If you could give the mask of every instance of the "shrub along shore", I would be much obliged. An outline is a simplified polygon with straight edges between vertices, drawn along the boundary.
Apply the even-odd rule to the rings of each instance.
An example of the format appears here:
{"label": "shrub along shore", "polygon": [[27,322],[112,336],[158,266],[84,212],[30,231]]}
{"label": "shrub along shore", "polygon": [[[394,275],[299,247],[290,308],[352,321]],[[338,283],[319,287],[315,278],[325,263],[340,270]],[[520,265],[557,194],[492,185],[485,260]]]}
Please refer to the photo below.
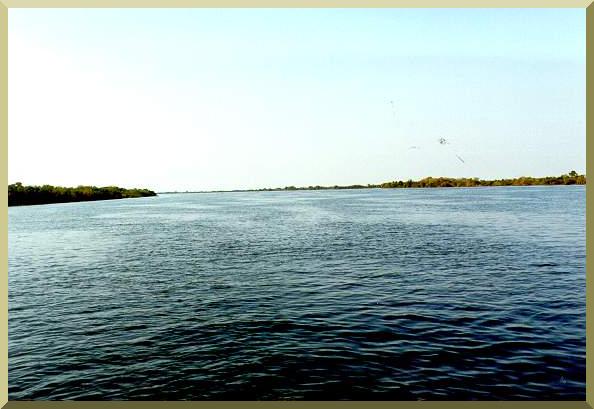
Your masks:
{"label": "shrub along shore", "polygon": [[17,182],[8,186],[8,206],[13,206],[43,204],[104,200],[145,197],[150,196],[156,196],[156,192],[146,189],[127,189],[114,186],[102,187],[89,186],[65,187],[47,185],[39,186],[27,186]]}

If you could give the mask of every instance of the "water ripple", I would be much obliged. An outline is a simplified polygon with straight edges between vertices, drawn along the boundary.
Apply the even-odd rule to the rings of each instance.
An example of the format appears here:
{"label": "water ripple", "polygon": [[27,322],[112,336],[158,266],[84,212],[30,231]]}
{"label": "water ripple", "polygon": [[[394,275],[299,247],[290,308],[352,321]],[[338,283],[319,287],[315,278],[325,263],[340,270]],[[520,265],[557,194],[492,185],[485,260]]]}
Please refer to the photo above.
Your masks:
{"label": "water ripple", "polygon": [[162,195],[156,198],[9,208],[9,399],[140,400],[274,400],[296,399],[319,400],[355,399],[370,400],[585,400],[585,188],[578,186],[528,188],[383,190]]}

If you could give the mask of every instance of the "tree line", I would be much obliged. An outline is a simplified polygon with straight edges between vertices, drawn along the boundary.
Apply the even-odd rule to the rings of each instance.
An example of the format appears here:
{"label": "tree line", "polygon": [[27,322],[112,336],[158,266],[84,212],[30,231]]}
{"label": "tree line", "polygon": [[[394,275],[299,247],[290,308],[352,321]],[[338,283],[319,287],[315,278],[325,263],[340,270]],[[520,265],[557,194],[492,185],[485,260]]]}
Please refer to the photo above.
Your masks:
{"label": "tree line", "polygon": [[377,188],[426,188],[449,187],[469,187],[492,186],[521,186],[544,185],[586,185],[586,176],[573,171],[567,174],[539,178],[522,176],[517,178],[507,179],[484,180],[477,178],[428,177],[415,181],[410,179],[405,181],[400,180],[381,183],[379,184],[356,185],[340,186],[336,185],[332,186],[313,186],[303,187],[287,186],[283,188],[274,188],[256,189],[256,191],[307,190],[348,189]]}
{"label": "tree line", "polygon": [[8,206],[60,203],[103,200],[156,196],[156,192],[146,189],[127,189],[114,186],[100,187],[90,186],[65,187],[48,185],[36,186],[27,186],[19,182],[8,185]]}

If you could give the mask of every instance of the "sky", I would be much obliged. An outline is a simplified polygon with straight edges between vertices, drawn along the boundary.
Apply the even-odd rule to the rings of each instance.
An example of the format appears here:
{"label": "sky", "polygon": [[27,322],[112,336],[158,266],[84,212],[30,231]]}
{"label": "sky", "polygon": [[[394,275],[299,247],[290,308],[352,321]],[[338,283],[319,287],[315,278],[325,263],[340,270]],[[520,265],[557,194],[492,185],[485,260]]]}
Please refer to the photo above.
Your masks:
{"label": "sky", "polygon": [[434,176],[494,178],[556,175],[574,170],[585,174],[585,9],[9,9],[9,183],[141,187],[161,191],[223,190],[289,186],[369,184]]}

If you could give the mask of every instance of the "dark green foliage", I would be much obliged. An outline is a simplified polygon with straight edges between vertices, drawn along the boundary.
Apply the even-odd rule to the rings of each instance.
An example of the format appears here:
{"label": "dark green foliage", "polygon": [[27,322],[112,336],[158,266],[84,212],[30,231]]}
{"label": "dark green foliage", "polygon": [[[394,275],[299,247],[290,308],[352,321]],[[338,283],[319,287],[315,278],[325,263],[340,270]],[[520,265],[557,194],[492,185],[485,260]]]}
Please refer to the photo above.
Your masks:
{"label": "dark green foliage", "polygon": [[522,177],[511,179],[483,180],[476,178],[467,178],[429,177],[416,181],[411,180],[403,181],[394,181],[378,184],[339,186],[328,186],[330,187],[319,186],[299,187],[291,186],[283,188],[277,188],[257,189],[261,191],[294,190],[315,190],[338,189],[382,188],[423,188],[446,187],[468,187],[491,186],[518,186],[541,185],[571,185],[575,184],[582,185],[586,185],[586,175],[579,175],[576,171],[572,171],[567,174],[554,177],[544,177],[540,178],[526,177]]}
{"label": "dark green foliage", "polygon": [[156,196],[156,193],[147,189],[126,189],[114,186],[103,187],[87,186],[81,186],[69,188],[65,187],[47,185],[39,186],[26,186],[18,182],[8,186],[8,206],[58,203],[88,201],[143,197],[150,196]]}

